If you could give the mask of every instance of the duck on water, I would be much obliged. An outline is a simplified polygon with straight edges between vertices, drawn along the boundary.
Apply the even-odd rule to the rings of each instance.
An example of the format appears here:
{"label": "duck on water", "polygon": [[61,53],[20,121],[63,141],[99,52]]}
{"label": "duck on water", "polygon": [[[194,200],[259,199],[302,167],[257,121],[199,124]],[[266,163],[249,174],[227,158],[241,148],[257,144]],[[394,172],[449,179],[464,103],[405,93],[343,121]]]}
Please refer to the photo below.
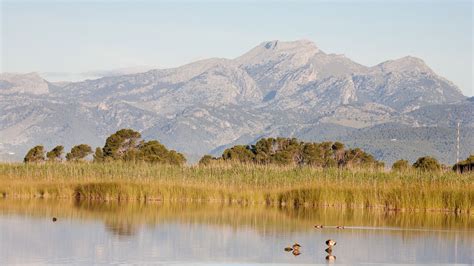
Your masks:
{"label": "duck on water", "polygon": [[296,250],[299,251],[299,248],[302,246],[297,243],[296,243],[291,246],[293,247],[285,247],[285,249],[283,250],[287,251],[287,252]]}
{"label": "duck on water", "polygon": [[335,241],[330,239],[325,242],[327,246],[332,247],[336,245],[338,243]]}

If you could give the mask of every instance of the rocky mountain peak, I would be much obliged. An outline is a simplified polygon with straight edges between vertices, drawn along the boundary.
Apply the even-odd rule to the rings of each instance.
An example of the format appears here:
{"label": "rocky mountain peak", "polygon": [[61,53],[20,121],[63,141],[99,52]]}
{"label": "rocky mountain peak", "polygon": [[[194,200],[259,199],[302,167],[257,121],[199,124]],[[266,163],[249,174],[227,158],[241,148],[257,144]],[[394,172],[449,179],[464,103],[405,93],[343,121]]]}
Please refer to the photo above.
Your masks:
{"label": "rocky mountain peak", "polygon": [[237,62],[245,66],[252,65],[259,65],[268,62],[277,62],[285,59],[290,59],[293,63],[300,64],[305,64],[315,55],[322,52],[312,41],[302,40],[286,42],[277,40],[269,41],[263,42],[240,57],[236,58]]}
{"label": "rocky mountain peak", "polygon": [[307,40],[286,41],[272,40],[274,41],[269,41],[263,42],[257,47],[262,47],[268,50],[283,51],[300,51],[304,50],[308,51],[310,50],[319,51],[319,49],[314,42]]}
{"label": "rocky mountain peak", "polygon": [[434,73],[426,64],[422,59],[416,57],[410,56],[406,56],[401,58],[393,60],[389,60],[381,63],[374,67],[383,72],[414,72],[423,73],[421,72],[428,73]]}

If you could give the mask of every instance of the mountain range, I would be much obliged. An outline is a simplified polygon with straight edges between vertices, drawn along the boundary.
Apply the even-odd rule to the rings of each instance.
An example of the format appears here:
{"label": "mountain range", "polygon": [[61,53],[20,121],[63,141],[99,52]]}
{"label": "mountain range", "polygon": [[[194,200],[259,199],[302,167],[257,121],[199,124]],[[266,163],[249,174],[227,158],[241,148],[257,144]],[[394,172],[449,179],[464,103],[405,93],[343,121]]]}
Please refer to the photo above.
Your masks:
{"label": "mountain range", "polygon": [[448,80],[438,75],[419,58],[408,56],[369,67],[355,62],[343,55],[324,53],[312,41],[301,40],[290,42],[272,41],[264,42],[235,59],[213,58],[199,61],[175,68],[150,70],[146,72],[111,76],[77,82],[49,82],[36,73],[20,74],[6,73],[0,74],[0,160],[7,161],[21,160],[28,149],[37,144],[42,144],[48,149],[62,143],[68,150],[73,144],[87,143],[94,147],[103,145],[105,138],[120,128],[132,128],[141,132],[144,139],[157,139],[169,147],[185,154],[190,162],[194,162],[207,153],[218,155],[227,147],[237,144],[250,144],[262,137],[277,136],[298,138],[310,141],[339,140],[351,147],[361,147],[389,164],[400,157],[412,161],[421,156],[431,155],[450,165],[456,160],[456,124],[460,121],[461,157],[465,157],[474,152],[474,100],[463,95],[459,88]]}

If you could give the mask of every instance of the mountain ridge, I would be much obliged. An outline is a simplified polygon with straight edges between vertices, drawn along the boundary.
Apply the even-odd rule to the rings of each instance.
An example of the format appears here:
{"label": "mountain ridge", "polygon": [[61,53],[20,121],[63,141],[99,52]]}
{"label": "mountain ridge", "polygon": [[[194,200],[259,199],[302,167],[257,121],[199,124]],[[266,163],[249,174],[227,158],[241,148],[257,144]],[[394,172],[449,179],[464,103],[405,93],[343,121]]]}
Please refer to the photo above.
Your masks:
{"label": "mountain ridge", "polygon": [[[472,117],[459,117],[472,114],[472,104],[454,84],[439,76],[420,59],[409,56],[394,60],[388,60],[371,67],[361,65],[344,56],[325,53],[312,42],[305,40],[290,42],[273,41],[263,42],[235,59],[215,58],[205,59],[169,69],[154,69],[145,72],[60,84],[36,80],[42,86],[39,94],[35,92],[39,85],[4,78],[4,74],[0,75],[0,111],[0,129],[2,158],[14,158],[8,153],[15,152],[17,161],[29,146],[39,143],[46,145],[63,144],[67,147],[83,142],[98,146],[114,131],[120,128],[129,127],[141,131],[146,138],[155,138],[167,145],[192,157],[192,161],[205,153],[218,152],[221,147],[253,141],[259,136],[303,136],[317,140],[328,139],[336,132],[327,128],[338,128],[348,134],[355,130],[391,123],[414,128],[421,127],[452,127],[453,121],[465,118],[463,126],[470,127],[474,125]],[[447,110],[453,115],[443,116],[446,121],[436,121],[436,117],[429,116],[434,110]],[[391,162],[395,155],[389,158],[382,155],[381,159]],[[467,148],[464,153],[473,152]],[[47,83],[47,93],[43,85]],[[453,162],[446,157],[445,162]]]}

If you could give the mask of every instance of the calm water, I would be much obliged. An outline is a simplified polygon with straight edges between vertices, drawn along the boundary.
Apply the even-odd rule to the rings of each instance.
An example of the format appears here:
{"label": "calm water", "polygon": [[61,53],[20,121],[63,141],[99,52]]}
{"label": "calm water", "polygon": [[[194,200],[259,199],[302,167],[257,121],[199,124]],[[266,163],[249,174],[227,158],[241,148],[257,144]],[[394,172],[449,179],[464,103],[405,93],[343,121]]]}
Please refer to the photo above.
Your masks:
{"label": "calm water", "polygon": [[[338,242],[332,253],[336,257],[335,264],[376,263],[409,263],[474,264],[474,216],[433,213],[396,213],[370,212],[362,210],[346,211],[335,209],[280,209],[272,208],[210,205],[108,204],[75,203],[67,201],[51,202],[42,200],[26,201],[0,200],[0,264],[129,264],[173,264],[177,265],[218,264],[248,265],[253,264],[326,264],[325,240],[331,238]],[[295,256],[290,252],[285,252],[284,248],[296,242],[302,245],[300,256]],[[323,229],[312,228],[316,224],[323,224],[327,227]],[[330,227],[337,225],[346,225],[343,230]],[[57,217],[58,221],[53,223],[51,217]]]}

